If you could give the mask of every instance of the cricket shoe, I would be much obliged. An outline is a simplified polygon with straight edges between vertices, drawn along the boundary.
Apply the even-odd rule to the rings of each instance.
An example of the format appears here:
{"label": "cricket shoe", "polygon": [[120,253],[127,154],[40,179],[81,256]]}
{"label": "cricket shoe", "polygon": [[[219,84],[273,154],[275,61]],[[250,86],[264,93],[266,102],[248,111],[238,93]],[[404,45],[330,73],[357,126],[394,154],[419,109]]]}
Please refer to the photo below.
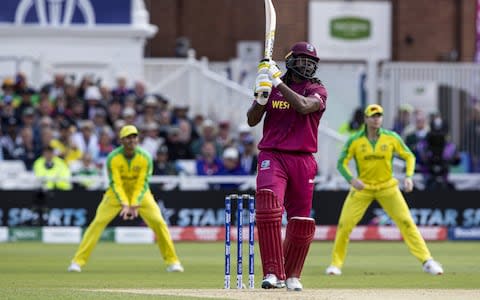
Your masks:
{"label": "cricket shoe", "polygon": [[68,268],[67,271],[70,272],[81,272],[81,266],[76,263],[72,262]]}
{"label": "cricket shoe", "polygon": [[295,277],[291,277],[287,279],[285,283],[288,291],[302,291],[303,289],[303,287],[299,280],[300,279]]}
{"label": "cricket shoe", "polygon": [[327,276],[328,275],[333,275],[338,276],[342,274],[341,269],[337,267],[332,265],[328,267],[325,272]]}
{"label": "cricket shoe", "polygon": [[273,274],[267,274],[264,278],[262,282],[262,288],[264,289],[283,288],[285,287],[285,281],[281,280],[278,280],[277,276]]}
{"label": "cricket shoe", "polygon": [[170,264],[167,268],[166,271],[169,272],[184,272],[184,270],[183,266],[179,263],[172,263],[174,264]]}
{"label": "cricket shoe", "polygon": [[423,265],[423,268],[424,272],[434,275],[442,275],[444,272],[442,267],[439,263],[432,259],[428,259]]}

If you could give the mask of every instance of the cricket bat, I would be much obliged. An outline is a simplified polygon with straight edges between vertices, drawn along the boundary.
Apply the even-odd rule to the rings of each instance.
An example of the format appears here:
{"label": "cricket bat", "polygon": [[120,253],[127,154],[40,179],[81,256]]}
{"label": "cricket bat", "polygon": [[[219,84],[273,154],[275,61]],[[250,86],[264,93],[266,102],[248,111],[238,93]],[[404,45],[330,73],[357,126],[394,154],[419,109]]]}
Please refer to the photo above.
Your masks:
{"label": "cricket bat", "polygon": [[[272,59],[275,35],[276,25],[276,14],[275,9],[273,5],[272,0],[264,0],[265,8],[265,36],[264,59],[268,60]],[[263,95],[264,99],[268,97],[268,93],[264,92]]]}
{"label": "cricket bat", "polygon": [[276,26],[276,14],[275,9],[273,5],[272,0],[265,0],[265,19],[266,23],[265,30],[265,42],[264,55],[264,59],[270,59],[272,58],[274,43],[275,34]]}

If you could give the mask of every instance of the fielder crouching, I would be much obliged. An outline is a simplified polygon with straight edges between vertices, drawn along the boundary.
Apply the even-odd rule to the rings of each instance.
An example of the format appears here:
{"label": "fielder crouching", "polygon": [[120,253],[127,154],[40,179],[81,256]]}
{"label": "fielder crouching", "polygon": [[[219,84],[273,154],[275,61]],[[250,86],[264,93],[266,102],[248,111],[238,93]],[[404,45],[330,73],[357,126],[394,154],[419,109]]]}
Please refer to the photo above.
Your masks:
{"label": "fielder crouching", "polygon": [[81,267],[86,264],[104,229],[118,214],[125,220],[130,220],[140,216],[157,236],[157,244],[163,258],[167,265],[167,272],[183,272],[183,267],[178,258],[166,223],[156,202],[149,188],[149,180],[152,174],[153,164],[150,154],[138,146],[138,129],[132,125],[126,125],[120,131],[120,140],[122,145],[111,152],[107,158],[107,170],[109,178],[109,187],[105,193],[101,202],[97,209],[95,217],[87,229],[75,255],[68,268],[68,272],[81,272]]}

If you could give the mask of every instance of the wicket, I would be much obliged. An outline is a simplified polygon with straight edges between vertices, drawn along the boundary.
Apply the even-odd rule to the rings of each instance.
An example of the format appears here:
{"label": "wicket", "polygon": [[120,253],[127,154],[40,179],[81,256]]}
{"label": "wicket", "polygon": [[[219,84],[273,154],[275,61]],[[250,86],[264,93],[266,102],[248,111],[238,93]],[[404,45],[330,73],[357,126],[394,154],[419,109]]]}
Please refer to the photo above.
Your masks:
{"label": "wicket", "polygon": [[237,222],[237,289],[243,289],[243,209],[244,201],[248,199],[249,229],[249,263],[248,267],[249,271],[249,283],[248,287],[253,290],[254,286],[254,238],[255,216],[255,200],[253,196],[246,194],[241,195],[235,194],[225,196],[225,264],[224,289],[230,289],[230,274],[231,252],[230,254],[231,246],[231,222],[232,202],[236,200],[237,208],[236,220]]}

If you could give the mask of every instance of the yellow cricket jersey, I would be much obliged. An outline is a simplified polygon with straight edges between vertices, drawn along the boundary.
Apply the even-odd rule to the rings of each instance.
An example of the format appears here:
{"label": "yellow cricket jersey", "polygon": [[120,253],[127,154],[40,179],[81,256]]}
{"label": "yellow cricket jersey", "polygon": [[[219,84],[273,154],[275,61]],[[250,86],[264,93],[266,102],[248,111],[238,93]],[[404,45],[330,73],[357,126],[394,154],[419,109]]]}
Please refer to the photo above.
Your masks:
{"label": "yellow cricket jersey", "polygon": [[150,194],[149,182],[153,169],[152,159],[149,153],[139,147],[136,147],[134,156],[130,159],[127,159],[124,154],[123,146],[121,146],[112,151],[107,158],[107,170],[109,178],[109,187],[106,193],[110,194],[117,199],[121,204],[134,206],[138,205],[146,195]]}
{"label": "yellow cricket jersey", "polygon": [[399,135],[392,131],[380,128],[379,136],[376,142],[370,142],[367,137],[365,129],[351,136],[344,146],[337,164],[337,168],[343,177],[349,182],[353,177],[348,167],[348,163],[352,158],[355,160],[358,177],[364,183],[370,185],[378,185],[390,181],[393,177],[393,159],[395,154],[405,160],[406,164],[406,177],[413,176],[415,165],[415,156],[405,144]]}

